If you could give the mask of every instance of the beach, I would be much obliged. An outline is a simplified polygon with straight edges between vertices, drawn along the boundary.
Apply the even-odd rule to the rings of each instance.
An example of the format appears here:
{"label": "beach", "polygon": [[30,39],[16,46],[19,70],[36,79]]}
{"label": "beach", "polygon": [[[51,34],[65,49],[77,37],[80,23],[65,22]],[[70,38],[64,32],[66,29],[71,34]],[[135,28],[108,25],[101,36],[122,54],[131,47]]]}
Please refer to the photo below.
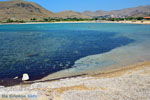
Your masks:
{"label": "beach", "polygon": [[94,75],[88,76],[83,76],[68,78],[58,80],[49,82],[39,82],[31,84],[25,84],[9,87],[1,87],[0,90],[0,96],[1,100],[32,100],[30,99],[43,100],[115,100],[113,99],[122,100],[149,100],[150,96],[149,91],[150,93],[150,65],[150,61],[146,62],[139,63],[121,68]]}
{"label": "beach", "polygon": [[13,24],[43,24],[56,23],[119,23],[132,24],[150,24],[150,20],[146,20],[134,21],[130,20],[132,21],[108,21],[102,20],[99,20],[95,21],[60,21],[56,22],[58,21],[54,22],[32,22],[18,23],[0,23],[0,25]]}

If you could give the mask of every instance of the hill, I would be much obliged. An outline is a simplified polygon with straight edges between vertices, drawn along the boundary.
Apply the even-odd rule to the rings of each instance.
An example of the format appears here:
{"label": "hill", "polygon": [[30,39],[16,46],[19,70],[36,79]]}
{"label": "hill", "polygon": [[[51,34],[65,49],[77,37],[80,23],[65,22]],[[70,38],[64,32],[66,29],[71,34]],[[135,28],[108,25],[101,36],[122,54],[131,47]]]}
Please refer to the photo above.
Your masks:
{"label": "hill", "polygon": [[2,2],[1,0],[0,5],[0,21],[3,21],[8,19],[19,20],[31,20],[33,18],[40,19],[46,17],[54,17],[55,15],[55,14],[45,9],[39,5],[35,3],[31,2],[21,1],[6,1]]}
{"label": "hill", "polygon": [[64,11],[62,12],[56,13],[56,16],[62,18],[75,18],[73,17],[80,18],[89,18],[91,17],[82,13],[77,12],[69,10],[68,11]]}
{"label": "hill", "polygon": [[99,10],[95,12],[87,11],[82,13],[85,15],[92,16],[92,17],[99,16],[105,16],[108,15],[106,16],[120,17],[118,16],[123,17],[121,16],[127,17],[131,16],[132,17],[141,17],[150,16],[150,5],[146,5],[148,6],[141,6],[132,8],[128,8],[120,10],[106,11]]}

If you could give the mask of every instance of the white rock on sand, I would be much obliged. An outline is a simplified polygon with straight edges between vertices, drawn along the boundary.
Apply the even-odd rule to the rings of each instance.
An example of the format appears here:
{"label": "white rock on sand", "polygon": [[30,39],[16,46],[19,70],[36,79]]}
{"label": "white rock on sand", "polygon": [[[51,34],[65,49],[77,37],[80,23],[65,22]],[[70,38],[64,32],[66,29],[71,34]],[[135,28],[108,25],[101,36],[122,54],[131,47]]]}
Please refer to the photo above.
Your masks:
{"label": "white rock on sand", "polygon": [[24,81],[30,80],[29,79],[29,75],[26,73],[24,73],[22,79]]}

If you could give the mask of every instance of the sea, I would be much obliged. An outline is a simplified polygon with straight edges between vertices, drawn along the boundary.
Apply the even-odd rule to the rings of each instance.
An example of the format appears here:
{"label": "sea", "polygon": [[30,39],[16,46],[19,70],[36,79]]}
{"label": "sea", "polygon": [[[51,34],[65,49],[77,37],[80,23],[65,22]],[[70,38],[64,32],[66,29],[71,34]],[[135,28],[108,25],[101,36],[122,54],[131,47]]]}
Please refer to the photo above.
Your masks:
{"label": "sea", "polygon": [[13,79],[17,77],[21,78],[24,73],[28,73],[31,81],[40,79],[45,77],[49,75],[65,71],[60,77],[68,73],[76,73],[80,74],[81,73],[100,70],[103,68],[108,67],[112,65],[120,66],[133,63],[145,61],[150,61],[150,25],[138,24],[101,23],[48,23],[46,24],[22,24],[0,25],[0,80],[9,79]]}

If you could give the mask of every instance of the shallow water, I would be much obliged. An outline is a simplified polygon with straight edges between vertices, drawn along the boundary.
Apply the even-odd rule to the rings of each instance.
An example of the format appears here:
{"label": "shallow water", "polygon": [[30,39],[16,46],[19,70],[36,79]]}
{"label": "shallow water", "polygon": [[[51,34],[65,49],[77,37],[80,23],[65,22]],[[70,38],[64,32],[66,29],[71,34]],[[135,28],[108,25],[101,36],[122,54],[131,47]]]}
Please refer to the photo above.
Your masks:
{"label": "shallow water", "polygon": [[105,60],[106,61],[98,61],[93,65],[92,60],[83,60],[80,58],[86,59],[87,56],[106,53],[112,51],[113,49],[120,48],[124,47],[125,45],[136,44],[140,43],[147,40],[148,41],[143,43],[149,43],[150,33],[150,25],[146,25],[116,24],[108,24],[102,23],[104,24],[94,23],[63,23],[59,24],[36,24],[4,25],[0,25],[0,78],[2,79],[9,78],[13,78],[17,76],[21,77],[23,73],[28,73],[32,80],[38,79],[55,72],[66,69],[71,68],[76,68],[84,66],[81,71],[87,70],[90,65],[89,71],[93,67],[98,67],[119,63],[110,59],[109,62]]}

